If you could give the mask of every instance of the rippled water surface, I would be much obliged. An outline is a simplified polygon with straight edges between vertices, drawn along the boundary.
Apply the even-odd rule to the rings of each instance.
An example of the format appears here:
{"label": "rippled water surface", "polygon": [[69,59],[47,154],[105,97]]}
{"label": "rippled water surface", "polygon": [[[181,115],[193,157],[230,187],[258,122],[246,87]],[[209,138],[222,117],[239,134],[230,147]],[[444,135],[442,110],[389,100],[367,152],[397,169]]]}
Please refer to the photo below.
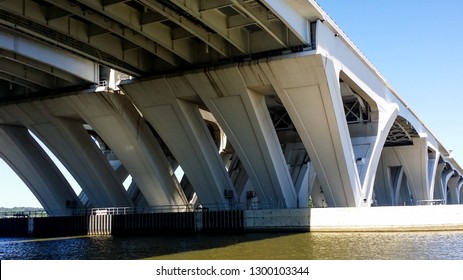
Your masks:
{"label": "rippled water surface", "polygon": [[30,238],[0,238],[0,259],[69,259],[106,259],[110,260],[125,259],[142,259],[146,258],[163,259],[311,259],[339,259],[343,260],[374,259],[396,259],[401,260],[408,259],[412,260],[423,259],[463,259],[463,231],[447,232],[353,233],[305,233],[291,234],[259,233],[231,235],[203,235],[135,237],[97,236],[87,236],[68,238],[34,239]]}

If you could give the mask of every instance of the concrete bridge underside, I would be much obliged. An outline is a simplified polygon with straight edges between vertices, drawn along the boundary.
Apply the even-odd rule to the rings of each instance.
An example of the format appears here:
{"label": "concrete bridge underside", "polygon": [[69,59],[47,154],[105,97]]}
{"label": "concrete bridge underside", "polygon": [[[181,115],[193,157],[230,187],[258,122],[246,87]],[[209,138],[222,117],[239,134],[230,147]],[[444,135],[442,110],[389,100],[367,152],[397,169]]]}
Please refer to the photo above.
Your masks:
{"label": "concrete bridge underside", "polygon": [[[124,207],[139,206],[122,185],[127,175],[131,175],[147,206],[168,206],[198,204],[226,209],[235,205],[283,208],[307,207],[310,199],[314,206],[338,207],[343,206],[399,205],[438,198],[458,204],[462,180],[428,141],[426,135],[420,135],[405,126],[397,105],[387,103],[378,96],[370,96],[344,72],[336,70],[336,62],[320,54],[309,54],[207,69],[183,74],[125,82],[119,86],[123,91],[86,92],[62,97],[2,106],[0,110],[1,128],[1,155],[21,177],[50,213],[66,212],[84,207],[61,174],[26,130],[33,132],[57,157],[75,178],[93,207]],[[187,183],[182,186],[173,173],[178,165],[183,169]],[[350,106],[352,99],[364,102],[357,110]],[[187,192],[187,186],[193,189],[195,200]],[[110,162],[114,159],[120,163],[117,167]],[[400,138],[399,133],[405,133],[410,137]],[[358,110],[359,120],[352,119]],[[221,133],[212,133],[215,126]],[[397,132],[397,126],[404,128]]]}
{"label": "concrete bridge underside", "polygon": [[[0,3],[0,57],[5,61],[0,78],[0,155],[21,178],[51,215],[67,215],[74,210],[109,207],[184,206],[220,209],[241,208],[360,207],[443,203],[458,204],[462,202],[463,171],[448,152],[371,64],[314,1],[240,0],[196,1],[16,1],[8,0]],[[76,194],[59,169],[36,140],[35,136],[53,153],[79,184],[83,193]],[[133,76],[117,84],[104,73],[110,67]],[[122,185],[130,174],[133,180],[128,190]],[[54,48],[55,38],[62,38],[62,48]],[[110,84],[95,87],[102,79]]]}

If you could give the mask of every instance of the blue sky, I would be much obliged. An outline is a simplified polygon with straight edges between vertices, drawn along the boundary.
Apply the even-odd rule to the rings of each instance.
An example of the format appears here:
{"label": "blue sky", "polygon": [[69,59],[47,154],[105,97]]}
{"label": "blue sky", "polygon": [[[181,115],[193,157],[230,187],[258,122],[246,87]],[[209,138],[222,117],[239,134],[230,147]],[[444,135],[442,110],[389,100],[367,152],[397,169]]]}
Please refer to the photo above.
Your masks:
{"label": "blue sky", "polygon": [[[463,166],[463,97],[462,93],[463,69],[463,1],[458,0],[316,0],[320,5],[376,67],[399,94],[446,148],[453,151],[458,162]],[[7,165],[0,161],[0,207],[27,206],[41,206],[29,190]]]}

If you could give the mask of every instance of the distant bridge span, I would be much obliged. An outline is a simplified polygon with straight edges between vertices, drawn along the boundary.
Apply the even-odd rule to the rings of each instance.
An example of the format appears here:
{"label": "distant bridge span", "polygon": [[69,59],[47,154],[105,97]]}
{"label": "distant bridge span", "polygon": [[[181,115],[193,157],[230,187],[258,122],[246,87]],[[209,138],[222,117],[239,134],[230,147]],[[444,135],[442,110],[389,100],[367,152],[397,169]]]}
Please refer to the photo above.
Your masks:
{"label": "distant bridge span", "polygon": [[[356,47],[313,0],[282,1],[272,0],[78,0],[4,0],[0,5],[0,155],[22,179],[51,215],[66,215],[77,209],[92,207],[134,207],[186,205],[219,209],[264,207],[275,208],[326,207],[362,207],[445,203],[460,204],[463,171],[444,147]],[[50,158],[35,141],[29,131],[38,137],[66,167],[82,188],[82,194],[76,194]],[[134,180],[127,191],[122,184],[130,174]],[[180,166],[184,176],[177,178],[174,173]]]}

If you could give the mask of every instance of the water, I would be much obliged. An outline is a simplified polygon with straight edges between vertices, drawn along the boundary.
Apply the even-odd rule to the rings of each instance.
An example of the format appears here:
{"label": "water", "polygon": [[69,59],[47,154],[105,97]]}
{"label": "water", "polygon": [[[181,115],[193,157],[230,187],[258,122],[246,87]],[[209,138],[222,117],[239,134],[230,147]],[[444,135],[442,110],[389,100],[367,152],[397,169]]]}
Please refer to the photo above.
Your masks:
{"label": "water", "polygon": [[43,239],[22,238],[0,238],[0,259],[40,259],[67,260],[84,259],[88,260],[101,259],[109,260],[126,259],[193,259],[197,260],[212,259],[216,260],[225,259],[251,260],[262,259],[353,260],[375,259],[384,260],[390,259],[403,260],[441,260],[463,259],[463,231],[453,232],[402,232],[354,233],[306,233],[288,234],[266,233],[252,233],[232,235],[153,236],[149,237],[84,236],[80,237]]}

